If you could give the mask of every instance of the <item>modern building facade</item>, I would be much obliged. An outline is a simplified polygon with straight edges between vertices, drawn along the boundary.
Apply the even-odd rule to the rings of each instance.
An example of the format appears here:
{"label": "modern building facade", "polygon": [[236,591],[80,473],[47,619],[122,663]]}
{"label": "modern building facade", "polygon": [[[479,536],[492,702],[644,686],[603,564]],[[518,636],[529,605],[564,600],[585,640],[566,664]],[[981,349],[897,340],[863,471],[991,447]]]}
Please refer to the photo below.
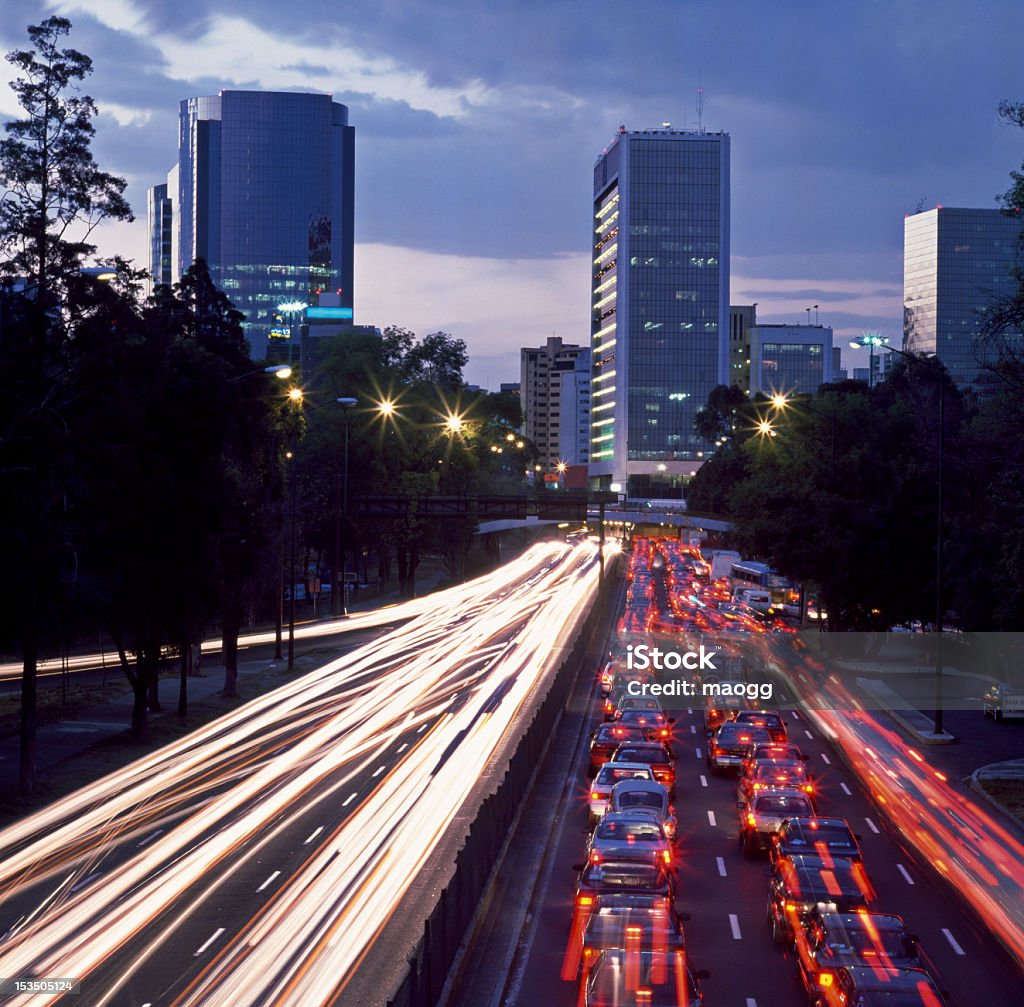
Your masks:
{"label": "modern building facade", "polygon": [[172,257],[173,201],[168,195],[168,184],[161,184],[148,189],[147,212],[149,243],[149,269],[151,289],[161,285],[170,285],[173,281]]}
{"label": "modern building facade", "polygon": [[560,393],[561,413],[559,431],[559,453],[563,462],[573,466],[588,466],[590,455],[591,388],[591,352],[587,349],[575,358],[573,371],[562,371]]}
{"label": "modern building facade", "polygon": [[666,125],[659,129],[627,131],[623,126],[595,164],[593,186],[591,345],[592,365],[590,482],[593,488],[621,491],[632,497],[681,497],[684,478],[696,471],[710,447],[694,433],[694,417],[716,384],[727,383],[729,372],[729,136],[725,133],[673,129]]}
{"label": "modern building facade", "polygon": [[589,382],[578,382],[576,376],[590,371],[590,352],[587,347],[564,343],[560,337],[549,337],[544,347],[521,348],[521,400],[524,418],[523,433],[538,449],[538,461],[545,475],[559,472],[559,465],[587,460],[576,458],[566,458],[563,453],[563,430],[567,432],[567,444],[577,444],[581,414],[586,416],[585,424],[589,424]]}
{"label": "modern building facade", "polygon": [[761,392],[768,395],[776,393],[810,395],[816,394],[820,385],[833,380],[833,331],[830,327],[815,325],[795,325],[761,324],[748,328],[749,348],[749,386],[746,390],[752,395]]}
{"label": "modern building facade", "polygon": [[904,226],[904,318],[903,349],[914,353],[935,353],[954,379],[961,383],[973,383],[981,373],[986,360],[986,349],[979,339],[984,312],[997,299],[1015,293],[1019,284],[1010,271],[1020,262],[1020,239],[1024,222],[997,209],[940,207],[906,216]]}
{"label": "modern building facade", "polygon": [[750,388],[750,342],[749,331],[756,323],[756,303],[752,305],[731,305],[729,321],[729,384],[749,392]]}
{"label": "modern building facade", "polygon": [[[317,307],[321,294],[337,295],[349,323],[353,317],[354,128],[348,124],[348,108],[324,94],[224,90],[215,96],[193,97],[180,102],[178,163],[169,176],[165,196],[173,206],[171,281],[176,280],[196,259],[205,258],[215,281],[245,316],[244,327],[254,359],[265,356],[272,328],[280,330],[278,305],[289,301]],[[150,196],[155,206],[160,198],[158,185]],[[151,228],[151,250],[156,238]]]}

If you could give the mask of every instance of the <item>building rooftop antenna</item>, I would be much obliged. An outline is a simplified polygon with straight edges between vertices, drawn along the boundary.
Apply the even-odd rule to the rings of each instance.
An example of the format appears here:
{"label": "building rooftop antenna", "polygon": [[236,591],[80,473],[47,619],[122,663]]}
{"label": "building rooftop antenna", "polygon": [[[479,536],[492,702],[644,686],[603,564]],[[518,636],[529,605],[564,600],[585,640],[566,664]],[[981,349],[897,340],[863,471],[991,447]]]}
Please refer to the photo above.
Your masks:
{"label": "building rooftop antenna", "polygon": [[703,134],[703,107],[704,103],[702,82],[699,77],[698,84],[696,106],[698,121],[698,132]]}

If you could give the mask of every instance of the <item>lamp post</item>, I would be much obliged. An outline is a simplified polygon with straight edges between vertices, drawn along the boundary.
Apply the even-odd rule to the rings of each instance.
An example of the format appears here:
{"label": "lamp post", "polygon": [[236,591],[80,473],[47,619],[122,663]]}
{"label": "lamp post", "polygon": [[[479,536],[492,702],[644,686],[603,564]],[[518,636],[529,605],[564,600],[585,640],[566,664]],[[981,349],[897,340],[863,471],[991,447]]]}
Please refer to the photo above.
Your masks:
{"label": "lamp post", "polygon": [[341,507],[335,511],[334,558],[332,582],[332,614],[338,615],[339,588],[337,584],[340,570],[340,585],[341,615],[348,617],[347,555],[341,546],[341,522],[343,516],[347,527],[348,476],[349,454],[349,409],[357,405],[357,399],[350,397],[339,397],[334,401],[342,407],[344,419],[344,443],[341,494],[340,495]]}
{"label": "lamp post", "polygon": [[944,512],[944,409],[945,369],[936,356],[922,357],[910,352],[887,346],[889,352],[896,353],[910,361],[931,369],[936,373],[938,384],[937,476],[936,525],[935,620],[935,628],[937,633],[935,675],[935,711],[934,726],[935,734],[943,734],[943,615],[942,592],[943,564],[943,537],[942,533]]}
{"label": "lamp post", "polygon": [[875,347],[888,347],[888,338],[876,333],[864,333],[862,336],[855,340],[850,341],[851,348],[869,348],[869,388],[873,387],[874,379],[874,363]]}
{"label": "lamp post", "polygon": [[298,426],[298,415],[303,402],[302,388],[294,387],[289,392],[289,398],[295,410],[293,417],[291,435],[291,449],[289,453],[290,470],[289,477],[289,491],[291,498],[291,513],[289,575],[289,615],[288,658],[287,667],[289,671],[294,670],[294,639],[296,604],[296,592],[295,573],[297,542],[297,492],[295,462]]}

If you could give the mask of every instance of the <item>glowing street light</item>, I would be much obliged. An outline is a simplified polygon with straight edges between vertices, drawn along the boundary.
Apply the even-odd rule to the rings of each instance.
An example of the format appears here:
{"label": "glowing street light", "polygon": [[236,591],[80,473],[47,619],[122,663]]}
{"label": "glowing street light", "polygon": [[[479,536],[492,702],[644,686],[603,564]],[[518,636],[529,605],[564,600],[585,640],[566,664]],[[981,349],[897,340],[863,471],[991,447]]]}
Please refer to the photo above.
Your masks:
{"label": "glowing street light", "polygon": [[857,339],[849,341],[851,348],[869,348],[869,388],[873,386],[874,374],[874,360],[875,348],[886,346],[889,342],[888,338],[878,333],[865,333]]}
{"label": "glowing street light", "polygon": [[390,399],[386,399],[376,404],[376,410],[381,417],[389,418],[396,415],[396,405],[394,401]]}
{"label": "glowing street light", "polygon": [[766,419],[762,419],[757,422],[756,429],[758,433],[762,438],[767,437],[772,437],[776,436],[776,430],[769,420]]}
{"label": "glowing street light", "polygon": [[444,427],[447,433],[452,434],[459,433],[463,430],[464,424],[462,417],[456,414],[449,414],[445,419]]}

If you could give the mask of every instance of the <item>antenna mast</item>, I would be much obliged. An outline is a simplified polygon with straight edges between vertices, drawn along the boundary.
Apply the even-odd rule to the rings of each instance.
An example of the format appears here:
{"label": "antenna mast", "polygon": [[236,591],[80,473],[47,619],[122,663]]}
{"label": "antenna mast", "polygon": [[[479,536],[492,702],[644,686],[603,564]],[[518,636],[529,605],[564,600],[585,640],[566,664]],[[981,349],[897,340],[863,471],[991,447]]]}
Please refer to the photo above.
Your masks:
{"label": "antenna mast", "polygon": [[703,134],[703,126],[702,122],[703,118],[703,91],[702,82],[699,78],[697,93],[696,108],[698,120],[698,132]]}

